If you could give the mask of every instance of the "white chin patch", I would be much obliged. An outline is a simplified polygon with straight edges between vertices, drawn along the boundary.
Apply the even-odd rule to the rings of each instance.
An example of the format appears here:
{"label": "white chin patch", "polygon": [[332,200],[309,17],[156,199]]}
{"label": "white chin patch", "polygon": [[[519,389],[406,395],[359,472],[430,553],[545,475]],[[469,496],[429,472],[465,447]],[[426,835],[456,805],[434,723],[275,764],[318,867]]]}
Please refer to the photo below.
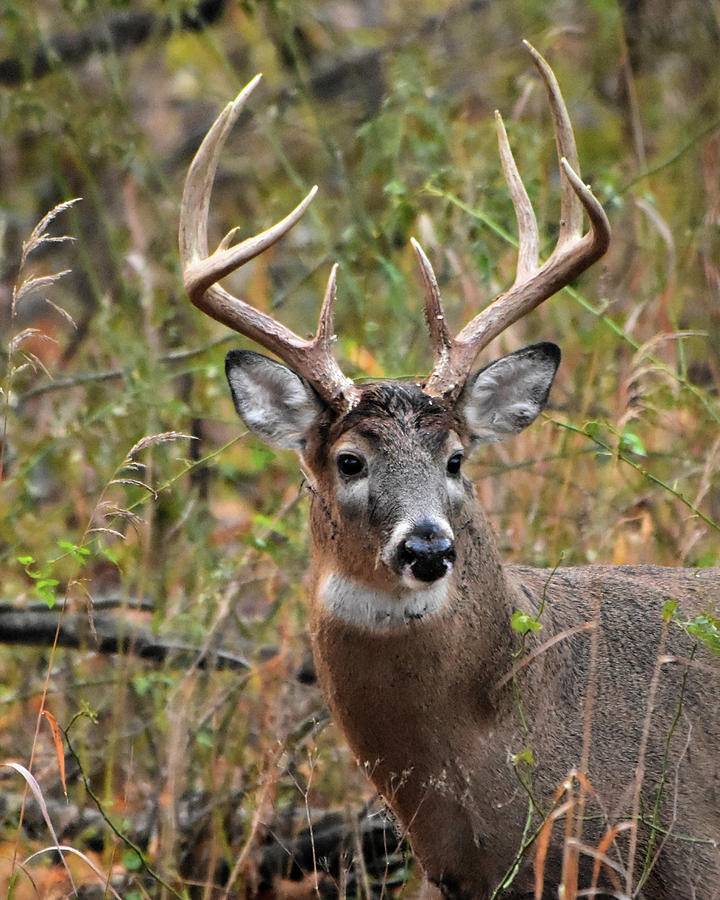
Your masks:
{"label": "white chin patch", "polygon": [[403,587],[396,592],[388,593],[372,589],[331,572],[320,585],[319,598],[326,610],[333,615],[355,625],[373,629],[381,629],[403,626],[439,613],[447,603],[449,578],[443,578],[430,584],[415,579],[409,571],[401,576]]}

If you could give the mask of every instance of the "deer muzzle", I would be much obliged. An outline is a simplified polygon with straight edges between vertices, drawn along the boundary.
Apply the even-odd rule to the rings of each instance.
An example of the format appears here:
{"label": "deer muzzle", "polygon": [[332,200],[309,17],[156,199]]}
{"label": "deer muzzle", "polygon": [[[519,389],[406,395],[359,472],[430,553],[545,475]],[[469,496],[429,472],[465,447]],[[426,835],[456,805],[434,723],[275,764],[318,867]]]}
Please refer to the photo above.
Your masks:
{"label": "deer muzzle", "polygon": [[446,576],[451,570],[456,558],[454,537],[447,523],[434,521],[421,521],[413,525],[403,534],[397,540],[391,556],[391,565],[406,583],[420,582],[430,584]]}

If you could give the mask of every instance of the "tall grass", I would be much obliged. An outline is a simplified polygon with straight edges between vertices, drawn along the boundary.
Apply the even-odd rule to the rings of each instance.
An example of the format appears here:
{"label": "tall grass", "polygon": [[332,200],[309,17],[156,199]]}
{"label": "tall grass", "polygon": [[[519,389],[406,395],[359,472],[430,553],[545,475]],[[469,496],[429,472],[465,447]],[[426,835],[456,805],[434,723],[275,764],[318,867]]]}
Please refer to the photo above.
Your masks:
{"label": "tall grass", "polygon": [[[416,234],[433,260],[453,324],[459,325],[514,277],[514,222],[494,143],[493,109],[501,107],[520,167],[551,247],[560,203],[549,116],[519,39],[532,39],[556,70],[576,126],[582,168],[612,217],[613,245],[606,260],[496,342],[492,356],[542,338],[562,344],[564,358],[546,418],[509,444],[489,449],[472,470],[507,559],[541,565],[597,561],[701,566],[718,562],[718,401],[720,155],[717,50],[699,2],[683,0],[664,16],[640,6],[630,19],[616,2],[457,4],[396,0],[383,11],[329,4],[228,4],[217,24],[194,32],[181,26],[188,3],[146,5],[164,24],[131,50],[101,49],[78,63],[53,57],[48,75],[32,77],[32,53],[54,35],[105,27],[128,9],[105,3],[10,3],[1,11],[2,51],[26,72],[19,84],[0,86],[3,367],[0,497],[1,601],[28,610],[36,602],[88,614],[87,650],[0,646],[0,758],[32,770],[57,834],[51,839],[43,821],[18,826],[23,792],[16,769],[6,775],[7,811],[1,815],[0,884],[13,880],[15,897],[42,896],[58,867],[26,858],[58,841],[84,853],[124,897],[220,896],[230,876],[236,892],[258,888],[261,849],[275,837],[284,843],[329,811],[343,810],[349,823],[370,799],[366,782],[323,710],[317,690],[296,677],[307,651],[302,583],[306,557],[304,488],[293,457],[269,452],[239,428],[223,380],[224,329],[197,315],[183,295],[177,263],[176,218],[185,168],[215,112],[259,69],[266,77],[223,158],[211,212],[217,236],[239,222],[247,235],[285,214],[313,182],[322,190],[305,219],[281,245],[236,276],[233,289],[301,333],[312,328],[329,266],[340,261],[337,353],[350,376],[409,375],[426,369],[427,346],[409,237]],[[118,617],[198,648],[198,661],[221,647],[245,655],[251,667],[242,673],[94,653],[93,613],[103,603]],[[332,878],[366,897],[383,876],[361,877],[351,849]],[[44,212],[77,196],[85,198],[40,229],[48,237],[26,254],[22,244]],[[45,710],[66,730],[67,805],[64,800],[55,742]],[[415,892],[401,848],[393,847],[395,866]],[[81,860],[75,883],[97,878]],[[43,290],[17,297],[29,278]]]}

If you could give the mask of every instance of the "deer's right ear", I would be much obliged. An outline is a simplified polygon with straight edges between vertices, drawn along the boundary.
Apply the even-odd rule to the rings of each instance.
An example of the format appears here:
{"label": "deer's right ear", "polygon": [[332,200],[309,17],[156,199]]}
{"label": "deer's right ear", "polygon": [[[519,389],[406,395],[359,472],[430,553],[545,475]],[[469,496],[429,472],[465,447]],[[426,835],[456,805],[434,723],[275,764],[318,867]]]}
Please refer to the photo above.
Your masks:
{"label": "deer's right ear", "polygon": [[307,431],[324,408],[322,402],[312,388],[292,370],[260,354],[250,351],[231,350],[226,357],[226,373],[236,410],[247,427],[262,440],[272,446],[285,449],[302,449]]}

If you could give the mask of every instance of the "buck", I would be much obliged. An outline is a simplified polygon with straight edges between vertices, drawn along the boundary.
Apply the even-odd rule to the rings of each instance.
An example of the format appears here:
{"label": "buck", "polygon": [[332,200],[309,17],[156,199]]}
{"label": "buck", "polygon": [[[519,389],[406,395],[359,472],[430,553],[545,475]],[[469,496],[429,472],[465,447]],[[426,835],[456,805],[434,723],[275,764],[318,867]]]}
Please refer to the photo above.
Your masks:
{"label": "buck", "polygon": [[[424,285],[425,313],[434,355],[433,372],[423,380],[356,384],[343,374],[332,353],[336,267],[332,267],[315,337],[307,340],[217,285],[221,279],[274,244],[304,215],[316,188],[286,218],[257,235],[234,244],[235,228],[212,254],[208,252],[207,223],[211,189],[223,141],[260,77],[256,77],[218,117],[191,164],[181,205],[180,248],[186,290],[196,307],[278,356],[282,363],[248,350],[228,352],[226,370],[235,407],[248,429],[271,446],[296,450],[310,491],[310,627],[316,667],[324,696],[353,753],[393,812],[430,880],[449,898],[538,897],[563,885],[564,895],[633,897],[655,900],[709,900],[720,897],[720,683],[714,657],[677,623],[678,615],[719,614],[720,569],[594,566],[548,570],[502,565],[489,523],[462,471],[463,460],[483,444],[503,440],[528,426],[544,407],[561,355],[553,343],[535,343],[473,371],[474,359],[497,335],[587,269],[608,247],[610,229],[603,208],[580,178],[573,131],[556,79],[543,57],[527,46],[549,97],[561,174],[561,209],[558,241],[548,260],[539,265],[539,230],[498,114],[499,152],[518,222],[519,250],[516,282],[453,337],[448,331],[435,275],[419,243],[412,241]],[[541,631],[524,635],[510,621],[516,612],[540,621]],[[674,620],[668,615],[668,599],[678,606]]]}

